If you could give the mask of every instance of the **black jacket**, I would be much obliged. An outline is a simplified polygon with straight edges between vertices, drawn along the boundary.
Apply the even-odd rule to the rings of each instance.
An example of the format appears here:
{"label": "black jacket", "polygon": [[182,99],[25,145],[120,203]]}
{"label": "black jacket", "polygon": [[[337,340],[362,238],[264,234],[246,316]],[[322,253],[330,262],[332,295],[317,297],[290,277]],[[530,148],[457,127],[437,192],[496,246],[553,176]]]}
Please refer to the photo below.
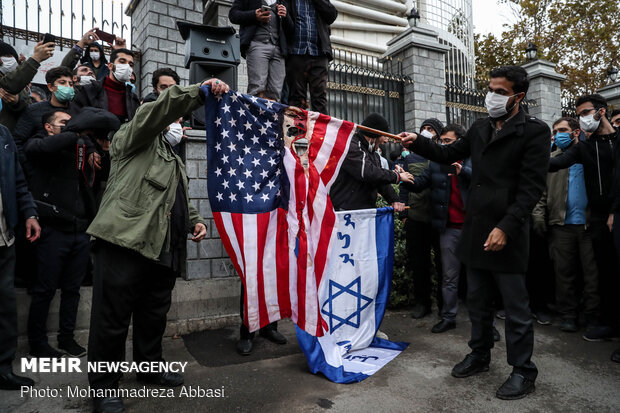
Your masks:
{"label": "black jacket", "polygon": [[399,177],[396,172],[381,168],[381,162],[377,153],[369,151],[368,141],[357,132],[351,140],[348,152],[329,194],[335,210],[350,210],[376,208],[377,192],[381,193],[389,204],[398,201],[398,197],[392,185],[398,183]]}
{"label": "black jacket", "polygon": [[[28,140],[24,148],[32,167],[32,176],[30,182],[30,187],[38,209],[41,225],[47,225],[58,230],[68,232],[84,232],[94,216],[94,200],[91,188],[87,182],[87,178],[93,175],[87,160],[89,154],[95,151],[92,141],[87,137],[80,137],[76,132],[63,132],[56,135],[47,136],[40,134]],[[79,139],[85,145],[84,166],[84,173],[77,168],[77,147]]]}
{"label": "black jacket", "polygon": [[[318,36],[320,43],[320,51],[331,60],[333,57],[330,38],[331,31],[330,26],[336,19],[338,15],[337,9],[333,6],[329,0],[307,0],[312,2],[316,11],[316,21]],[[294,23],[297,24],[297,13],[295,0],[290,0],[291,6],[289,12]],[[294,33],[288,46],[289,50],[289,54],[291,54],[294,41]]]}
{"label": "black jacket", "polygon": [[4,126],[0,124],[0,189],[2,197],[3,211],[11,237],[13,234],[13,230],[18,223],[19,219],[24,220],[32,216],[37,216],[37,211],[31,194],[29,191],[18,157],[17,149],[9,130]]}
{"label": "black jacket", "polygon": [[[620,158],[618,154],[620,143],[618,139],[619,131],[615,133],[607,136],[602,136],[594,133],[586,140],[573,145],[561,155],[552,158],[550,162],[549,171],[553,172],[567,168],[576,163],[583,163],[586,190],[592,220],[606,220],[612,209],[612,200],[614,196],[612,192],[613,171],[619,167],[614,167],[614,155],[617,162]],[[616,211],[620,208],[618,203]]]}
{"label": "black jacket", "polygon": [[[549,144],[550,130],[546,124],[520,110],[516,116],[505,123],[495,139],[491,141],[493,129],[490,118],[484,118],[475,122],[464,137],[451,145],[442,146],[421,138],[413,142],[412,149],[423,156],[437,162],[450,164],[458,160],[471,157],[472,167],[471,189],[466,207],[466,217],[456,255],[468,266],[477,269],[511,273],[525,273],[528,267],[529,251],[529,223],[531,212],[541,196],[545,187],[549,158]],[[505,232],[508,238],[506,246],[499,252],[484,251],[484,244],[489,234],[496,227]]]}
{"label": "black jacket", "polygon": [[108,62],[105,55],[104,50],[102,45],[94,41],[91,46],[95,46],[99,49],[100,55],[100,64],[99,68],[95,68],[92,58],[90,55],[90,46],[86,47],[83,53],[83,57],[80,59],[80,63],[89,65],[92,68],[96,75],[96,80],[101,80],[108,76],[110,72],[108,66]]}
{"label": "black jacket", "polygon": [[[413,185],[405,182],[401,183],[401,188],[406,187],[409,191],[416,192],[420,192],[427,188],[431,189],[430,195],[431,225],[436,231],[443,232],[448,224],[448,217],[451,192],[451,177],[446,173],[441,170],[440,164],[433,162],[425,169],[421,175],[416,177]],[[457,185],[464,205],[467,205],[471,175],[471,161],[468,159],[463,162],[461,171],[457,176]]]}
{"label": "black jacket", "polygon": [[[106,110],[109,110],[109,107],[107,93],[104,87],[104,82],[106,78],[84,85],[81,89],[76,89],[76,94],[73,103],[78,109],[89,106]],[[140,104],[138,96],[132,92],[131,86],[126,85],[125,101],[127,113],[127,119],[123,121],[130,121],[134,116]]]}
{"label": "black jacket", "polygon": [[[246,52],[260,24],[256,19],[255,12],[262,4],[262,0],[234,0],[229,13],[229,19],[231,23],[240,25],[240,47],[242,57],[246,58]],[[292,42],[294,34],[294,22],[290,14],[291,4],[295,0],[279,0],[278,3],[284,5],[287,10],[287,14],[285,18],[279,18],[279,38],[280,48],[282,55],[286,56],[289,44]]]}

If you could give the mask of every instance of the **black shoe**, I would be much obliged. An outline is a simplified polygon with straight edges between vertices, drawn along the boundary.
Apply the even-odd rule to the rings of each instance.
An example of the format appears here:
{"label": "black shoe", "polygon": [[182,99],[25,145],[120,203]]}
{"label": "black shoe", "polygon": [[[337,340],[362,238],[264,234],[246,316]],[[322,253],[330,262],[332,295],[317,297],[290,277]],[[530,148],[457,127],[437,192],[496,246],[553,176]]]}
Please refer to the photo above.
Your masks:
{"label": "black shoe", "polygon": [[501,340],[501,336],[499,332],[495,326],[492,326],[493,339],[495,343]]}
{"label": "black shoe", "polygon": [[29,378],[16,375],[12,371],[7,373],[0,373],[0,389],[5,390],[20,390],[22,386],[27,386],[31,387],[34,386],[34,381]]}
{"label": "black shoe", "polygon": [[574,332],[578,331],[578,326],[575,318],[564,318],[561,322],[559,329],[564,332]]}
{"label": "black shoe", "polygon": [[253,343],[251,339],[240,339],[237,343],[236,349],[239,354],[245,356],[250,355],[252,351],[253,345]]}
{"label": "black shoe", "polygon": [[138,373],[136,376],[138,381],[143,382],[150,384],[154,384],[163,386],[168,387],[176,387],[182,385],[184,381],[183,375],[173,372],[164,372],[160,373]]}
{"label": "black shoe", "polygon": [[583,334],[583,339],[587,341],[595,342],[612,340],[620,337],[620,334],[613,328],[609,326],[593,325],[588,326],[584,335]]}
{"label": "black shoe", "polygon": [[513,400],[522,398],[535,390],[534,381],[527,379],[523,376],[513,372],[509,377],[500,387],[496,393],[497,397],[504,400]]}
{"label": "black shoe", "polygon": [[545,325],[552,325],[552,316],[547,312],[543,310],[542,310],[535,313],[532,313],[533,317],[535,318],[538,324]]}
{"label": "black shoe", "polygon": [[64,350],[69,356],[76,357],[81,357],[86,355],[86,349],[78,344],[73,338],[67,340],[59,341],[58,345],[59,349]]}
{"label": "black shoe", "polygon": [[416,304],[413,309],[412,312],[412,318],[416,319],[420,319],[426,316],[427,315],[431,312],[429,307],[422,304]]}
{"label": "black shoe", "polygon": [[121,398],[117,397],[106,397],[100,398],[98,397],[93,399],[94,407],[94,413],[125,413],[126,410],[123,403]]}
{"label": "black shoe", "polygon": [[280,333],[276,330],[268,328],[266,329],[262,329],[259,331],[259,335],[267,339],[272,342],[276,343],[277,344],[286,344],[287,340],[285,336]]}
{"label": "black shoe", "polygon": [[56,359],[60,358],[65,354],[53,348],[49,344],[45,343],[47,344],[31,348],[30,353],[31,356],[37,358],[56,358]]}
{"label": "black shoe", "polygon": [[431,330],[432,333],[442,333],[456,328],[456,324],[455,321],[451,321],[444,319],[441,320],[441,321],[433,326]]}
{"label": "black shoe", "polygon": [[612,353],[611,358],[612,361],[618,363],[620,363],[620,348],[618,348]]}
{"label": "black shoe", "polygon": [[463,361],[455,365],[451,373],[453,377],[464,378],[475,374],[481,372],[485,372],[489,370],[489,360],[485,359],[482,359],[471,354],[468,354]]}

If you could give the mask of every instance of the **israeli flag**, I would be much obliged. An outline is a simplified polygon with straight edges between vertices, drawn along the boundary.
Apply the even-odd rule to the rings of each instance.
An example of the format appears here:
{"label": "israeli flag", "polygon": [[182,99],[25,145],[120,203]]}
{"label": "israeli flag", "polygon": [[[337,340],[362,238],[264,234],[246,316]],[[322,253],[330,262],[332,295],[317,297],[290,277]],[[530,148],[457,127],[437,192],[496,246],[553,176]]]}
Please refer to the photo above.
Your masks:
{"label": "israeli flag", "polygon": [[339,383],[359,382],[373,374],[394,358],[407,347],[408,343],[389,341],[374,337],[382,321],[389,297],[392,277],[394,246],[394,229],[393,208],[385,208],[338,212],[338,227],[331,251],[329,265],[318,289],[320,312],[330,329],[323,337],[315,337],[296,327],[298,342],[305,355],[311,371],[323,373],[329,380]]}

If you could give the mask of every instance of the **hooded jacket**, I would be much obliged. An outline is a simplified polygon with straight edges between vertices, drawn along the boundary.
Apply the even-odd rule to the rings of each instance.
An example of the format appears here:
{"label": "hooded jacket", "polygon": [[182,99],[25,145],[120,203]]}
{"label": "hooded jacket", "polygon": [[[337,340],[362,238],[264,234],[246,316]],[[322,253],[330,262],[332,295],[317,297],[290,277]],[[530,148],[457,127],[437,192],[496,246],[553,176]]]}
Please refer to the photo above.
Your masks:
{"label": "hooded jacket", "polygon": [[[109,75],[108,61],[104,53],[103,46],[95,42],[87,47],[82,53],[78,53],[75,48],[70,49],[62,60],[61,65],[67,67],[71,70],[73,70],[79,62],[87,65],[92,68],[95,73],[96,80],[101,80]],[[100,60],[101,63],[98,69],[94,65],[90,53],[90,46],[96,46],[99,50],[101,55]]]}
{"label": "hooded jacket", "polygon": [[339,174],[330,191],[330,197],[335,210],[350,210],[376,208],[377,195],[378,191],[390,205],[399,200],[392,184],[399,183],[399,177],[396,172],[382,169],[378,153],[370,151],[368,142],[358,131],[351,139],[348,152],[342,164]]}

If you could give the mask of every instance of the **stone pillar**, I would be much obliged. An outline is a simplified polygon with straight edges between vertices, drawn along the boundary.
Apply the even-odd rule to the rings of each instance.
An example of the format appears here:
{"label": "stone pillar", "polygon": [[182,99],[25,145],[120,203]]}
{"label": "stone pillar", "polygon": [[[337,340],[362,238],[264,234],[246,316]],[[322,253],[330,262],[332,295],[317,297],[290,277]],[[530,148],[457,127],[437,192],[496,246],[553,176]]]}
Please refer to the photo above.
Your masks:
{"label": "stone pillar", "polygon": [[545,60],[533,60],[522,65],[529,75],[530,81],[529,89],[526,98],[535,100],[537,105],[528,107],[530,114],[542,120],[551,127],[554,121],[562,116],[561,83],[567,76],[560,74],[555,71],[556,64]]}
{"label": "stone pillar", "polygon": [[609,106],[615,109],[620,108],[620,81],[617,81],[601,88],[595,92],[602,95],[607,101]]}
{"label": "stone pillar", "polygon": [[189,79],[188,70],[184,66],[185,45],[176,26],[176,21],[184,21],[201,24],[203,20],[203,5],[202,0],[133,0],[126,9],[126,14],[132,18],[132,37],[133,41],[132,48],[138,50],[141,54],[138,84],[141,96],[145,96],[152,91],[151,80],[152,74],[156,69],[166,67],[171,68],[177,72],[181,79],[181,85],[187,85]]}
{"label": "stone pillar", "polygon": [[404,110],[405,114],[405,126],[407,131],[417,131],[424,120],[431,117],[437,118],[445,123],[446,119],[445,78],[445,53],[449,50],[448,46],[441,44],[438,40],[438,33],[434,31],[428,26],[422,23],[417,27],[411,27],[387,43],[387,50],[384,56],[403,60],[403,75],[409,76],[414,82],[405,86]]}

